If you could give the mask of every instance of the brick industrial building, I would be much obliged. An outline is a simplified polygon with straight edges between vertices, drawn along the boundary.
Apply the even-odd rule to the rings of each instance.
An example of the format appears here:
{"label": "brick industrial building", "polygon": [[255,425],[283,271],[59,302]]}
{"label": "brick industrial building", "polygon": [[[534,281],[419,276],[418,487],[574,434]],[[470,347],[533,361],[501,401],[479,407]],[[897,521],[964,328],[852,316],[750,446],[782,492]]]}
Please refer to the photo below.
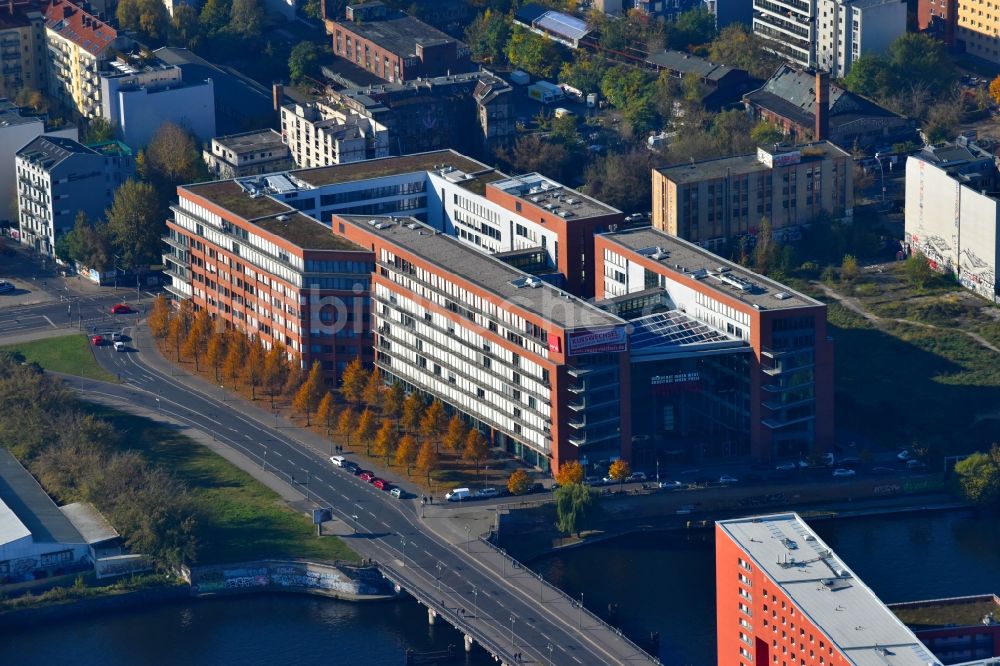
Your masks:
{"label": "brick industrial building", "polygon": [[[554,469],[567,460],[582,460],[590,473],[603,474],[611,461],[624,456],[649,467],[668,449],[677,460],[795,456],[830,447],[832,348],[825,334],[825,306],[686,243],[653,230],[612,233],[624,214],[536,173],[512,177],[452,151],[438,151],[182,187],[166,256],[176,298],[188,298],[249,333],[284,342],[308,362],[329,346],[322,359],[330,381],[354,354],[375,362],[388,377],[441,399],[483,430],[497,446],[542,469]],[[323,328],[322,312],[295,305],[312,302],[307,286],[317,280],[297,256],[326,249],[350,265],[313,265],[342,292],[330,295],[372,303],[353,318],[358,337],[323,341],[312,331]],[[293,222],[309,234],[284,229]],[[324,233],[334,246],[320,245]]]}
{"label": "brick industrial building", "polygon": [[331,17],[325,17],[326,32],[332,37],[333,54],[391,83],[407,81],[421,77],[433,77],[473,70],[468,47],[462,42],[400,11],[391,9],[378,0],[347,6],[346,20],[335,20]]}
{"label": "brick industrial building", "polygon": [[747,236],[755,237],[762,217],[769,220],[777,238],[794,239],[801,226],[810,223],[818,214],[839,212],[848,217],[853,209],[853,160],[850,154],[826,141],[796,147],[780,146],[758,149],[756,154],[714,159],[675,165],[653,171],[652,219],[654,227],[712,249],[723,247],[728,241]]}

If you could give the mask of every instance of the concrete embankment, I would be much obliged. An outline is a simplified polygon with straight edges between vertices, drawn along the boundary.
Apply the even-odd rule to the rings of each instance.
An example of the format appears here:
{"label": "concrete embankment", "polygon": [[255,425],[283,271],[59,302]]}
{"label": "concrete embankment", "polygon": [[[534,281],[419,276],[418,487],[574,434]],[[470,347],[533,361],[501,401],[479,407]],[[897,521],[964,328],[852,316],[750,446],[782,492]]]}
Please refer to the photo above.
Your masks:
{"label": "concrete embankment", "polygon": [[131,591],[110,591],[105,595],[57,601],[22,607],[0,612],[0,632],[22,627],[37,626],[96,614],[135,610],[163,603],[236,594],[296,593],[322,596],[345,601],[381,601],[398,598],[393,585],[382,577],[376,568],[340,563],[327,563],[293,560],[261,560],[250,562],[192,567],[182,571],[183,582]]}

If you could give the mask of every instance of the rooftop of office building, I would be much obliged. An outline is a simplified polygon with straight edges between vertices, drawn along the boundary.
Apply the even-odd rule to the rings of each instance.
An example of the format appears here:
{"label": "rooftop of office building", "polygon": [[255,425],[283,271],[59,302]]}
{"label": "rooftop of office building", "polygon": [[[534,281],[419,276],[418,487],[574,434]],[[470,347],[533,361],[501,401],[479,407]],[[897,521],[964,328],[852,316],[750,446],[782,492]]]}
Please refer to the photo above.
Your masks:
{"label": "rooftop of office building", "polygon": [[602,328],[625,325],[623,320],[507,264],[411,218],[374,217],[370,216],[335,216],[334,225],[340,221],[382,238],[390,244],[454,275],[513,306],[529,312],[566,330],[582,328]]}
{"label": "rooftop of office building", "polygon": [[547,210],[554,215],[568,220],[620,213],[621,211],[590,197],[584,195],[538,173],[529,173],[492,182],[493,187],[515,197]]}
{"label": "rooftop of office building", "polygon": [[364,21],[336,21],[338,25],[392,53],[404,57],[416,57],[418,45],[432,45],[458,41],[437,29],[400,11],[389,10],[382,16]]}
{"label": "rooftop of office building", "polygon": [[752,565],[767,575],[793,603],[796,609],[816,627],[856,666],[934,666],[940,663],[930,651],[816,534],[795,512],[718,521],[717,525],[748,555]]}
{"label": "rooftop of office building", "polygon": [[0,128],[24,124],[28,124],[40,122],[44,119],[19,107],[11,101],[4,98],[0,98]]}
{"label": "rooftop of office building", "polygon": [[805,163],[840,157],[850,159],[850,155],[830,142],[822,141],[793,147],[785,146],[771,146],[763,147],[756,153],[692,162],[682,163],[661,168],[656,170],[672,181],[680,184],[722,178],[739,176],[771,170],[772,166],[767,165],[765,155],[775,155],[790,156],[786,159],[785,164]]}
{"label": "rooftop of office building", "polygon": [[242,154],[261,150],[278,149],[285,153],[287,149],[279,133],[272,129],[269,128],[213,138],[213,142],[237,154]]}
{"label": "rooftop of office building", "polygon": [[744,302],[758,310],[778,310],[823,305],[819,301],[716,255],[692,243],[649,227],[603,234],[610,241],[662,264],[666,268],[690,279],[694,279],[718,292]]}
{"label": "rooftop of office building", "polygon": [[297,170],[293,172],[296,178],[314,187],[319,187],[335,183],[355,181],[388,176],[419,172],[436,171],[447,169],[458,171],[470,176],[494,171],[492,167],[451,150],[441,150],[401,156],[389,157],[337,165]]}

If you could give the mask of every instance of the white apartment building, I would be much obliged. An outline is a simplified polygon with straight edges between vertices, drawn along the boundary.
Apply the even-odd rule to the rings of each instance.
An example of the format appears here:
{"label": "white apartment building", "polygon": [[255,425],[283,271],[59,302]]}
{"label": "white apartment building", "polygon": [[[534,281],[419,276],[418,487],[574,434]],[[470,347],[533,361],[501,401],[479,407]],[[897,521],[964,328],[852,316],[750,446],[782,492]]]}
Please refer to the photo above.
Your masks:
{"label": "white apartment building", "polygon": [[933,268],[954,274],[962,285],[990,301],[1000,302],[1000,290],[996,280],[997,268],[1000,263],[1000,200],[987,192],[996,192],[1000,177],[991,155],[972,144],[929,147],[906,161],[905,239],[911,249],[918,251],[928,258]]}
{"label": "white apartment building", "polygon": [[304,104],[290,104],[281,108],[281,138],[288,146],[296,165],[303,168],[327,166],[389,156],[389,129],[372,119],[347,110],[343,110],[322,102],[312,102]]}
{"label": "white apartment building", "polygon": [[221,137],[213,138],[209,150],[203,151],[203,158],[212,174],[221,179],[241,177],[276,172],[291,168],[293,164],[289,149],[282,141],[281,135],[272,129],[263,129]]}
{"label": "white apartment building", "polygon": [[45,117],[30,114],[6,99],[0,99],[0,201],[11,201],[15,199],[17,188],[15,177],[15,155],[18,150],[35,138],[43,134],[77,140],[78,132],[76,126],[69,126],[56,129],[46,126]]}
{"label": "white apartment building", "polygon": [[792,62],[805,67],[814,67],[816,63],[817,31],[817,0],[753,0],[753,32],[767,41],[770,49]]}
{"label": "white apartment building", "polygon": [[85,146],[71,139],[44,135],[36,138],[17,151],[15,163],[17,181],[18,209],[20,242],[32,246],[39,254],[54,255],[58,238],[72,229],[78,212],[83,211],[91,221],[103,218],[106,208],[111,205],[116,190],[122,183],[134,174],[135,166],[133,157],[127,147],[113,142],[92,147]]}
{"label": "white apartment building", "polygon": [[169,122],[186,128],[201,141],[206,142],[216,136],[214,81],[210,78],[199,81],[184,81],[180,66],[167,64],[155,58],[151,60],[120,54],[100,76],[101,94],[101,115],[107,119],[122,141],[134,148],[147,145],[162,123]]}
{"label": "white apartment building", "polygon": [[830,73],[833,77],[842,78],[848,74],[853,63],[863,54],[884,54],[892,42],[906,32],[907,8],[905,0],[818,0],[817,23],[818,41],[816,55],[817,67]]}

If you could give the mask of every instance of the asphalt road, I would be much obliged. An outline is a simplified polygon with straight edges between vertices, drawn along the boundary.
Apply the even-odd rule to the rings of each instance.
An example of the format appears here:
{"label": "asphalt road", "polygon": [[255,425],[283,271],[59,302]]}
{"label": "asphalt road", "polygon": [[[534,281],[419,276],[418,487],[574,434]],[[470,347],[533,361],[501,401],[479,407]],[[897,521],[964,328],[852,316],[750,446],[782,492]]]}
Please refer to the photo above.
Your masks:
{"label": "asphalt road", "polygon": [[[243,414],[225,401],[198,392],[143,360],[141,336],[134,338],[128,352],[117,352],[107,346],[94,349],[99,363],[122,379],[121,386],[76,378],[70,381],[87,393],[125,402],[138,402],[213,435],[215,440],[235,449],[298,487],[321,506],[332,506],[334,515],[356,532],[345,537],[348,544],[363,557],[375,559],[399,570],[456,616],[474,627],[508,654],[522,653],[522,663],[546,664],[651,663],[651,657],[634,648],[586,614],[564,595],[543,586],[533,573],[513,567],[470,532],[465,539],[448,538],[447,531],[419,517],[420,502],[398,500],[329,463],[326,453],[311,449],[272,425],[266,413]],[[515,663],[508,655],[505,662]]]}
{"label": "asphalt road", "polygon": [[[92,331],[117,330],[135,322],[135,315],[111,315],[110,307],[122,301],[125,294],[116,294],[85,296],[64,296],[59,299],[29,304],[5,306],[0,302],[0,338],[16,336],[21,337],[28,337],[43,331]],[[130,302],[134,304],[134,290],[131,294],[133,298]],[[138,309],[144,309],[141,304]]]}

